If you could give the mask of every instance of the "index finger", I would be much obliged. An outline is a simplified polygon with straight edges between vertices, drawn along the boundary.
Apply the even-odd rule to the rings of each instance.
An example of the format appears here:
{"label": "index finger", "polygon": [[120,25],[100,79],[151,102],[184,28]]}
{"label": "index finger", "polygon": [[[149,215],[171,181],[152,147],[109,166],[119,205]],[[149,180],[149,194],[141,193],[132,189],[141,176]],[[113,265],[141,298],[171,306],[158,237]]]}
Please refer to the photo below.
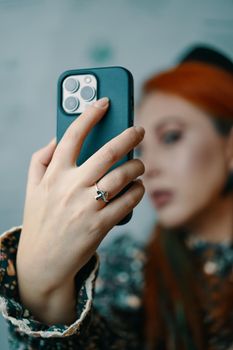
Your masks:
{"label": "index finger", "polygon": [[96,101],[92,105],[88,106],[84,112],[77,117],[67,129],[57,146],[53,156],[53,160],[56,164],[61,165],[66,167],[70,167],[71,165],[76,166],[76,161],[79,155],[84,141],[87,135],[94,126],[103,116],[106,112],[109,104],[109,100],[106,96]]}

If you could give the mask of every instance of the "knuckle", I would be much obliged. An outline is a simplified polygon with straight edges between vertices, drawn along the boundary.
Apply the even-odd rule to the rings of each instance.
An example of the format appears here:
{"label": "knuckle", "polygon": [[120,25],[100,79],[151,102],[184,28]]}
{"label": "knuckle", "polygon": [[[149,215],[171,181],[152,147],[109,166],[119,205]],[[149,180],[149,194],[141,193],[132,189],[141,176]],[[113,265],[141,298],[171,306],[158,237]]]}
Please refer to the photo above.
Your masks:
{"label": "knuckle", "polygon": [[[73,210],[73,214],[70,215],[71,219],[70,218],[70,222],[74,222],[74,224],[77,224],[77,222],[81,222],[81,221],[85,220],[85,218],[87,210],[86,206],[80,206],[78,210],[72,209]],[[64,202],[63,200],[63,206],[67,204],[70,198],[70,196],[68,198],[67,196]]]}
{"label": "knuckle", "polygon": [[84,119],[83,115],[84,113],[82,114],[72,122],[66,130],[65,133],[65,135],[69,138],[71,137],[76,139],[77,141],[77,137],[79,139],[81,134],[82,134],[81,130],[83,129],[84,120],[86,123],[86,119]]}
{"label": "knuckle", "polygon": [[[64,185],[60,186],[62,195],[61,198],[61,204],[63,208],[69,207],[73,202],[75,197],[78,196],[79,198],[76,184],[72,184],[72,181],[68,181],[69,185],[67,188],[67,185],[65,189]],[[86,211],[85,209],[86,205],[84,203],[81,208],[79,208],[77,213],[80,215]]]}
{"label": "knuckle", "polygon": [[102,110],[101,108],[97,108],[92,104],[88,106],[85,112],[87,114],[99,114],[103,111]]}
{"label": "knuckle", "polygon": [[103,223],[100,217],[96,216],[95,217],[94,221],[93,219],[92,221],[90,229],[90,235],[95,234],[95,235],[100,233],[101,231],[102,233],[103,227]]}
{"label": "knuckle", "polygon": [[50,172],[48,172],[44,177],[42,183],[44,187],[44,188],[46,191],[47,192],[54,186],[55,182],[55,178],[54,173]]}
{"label": "knuckle", "polygon": [[69,205],[70,200],[71,202],[71,196],[70,192],[68,193],[67,193],[64,195],[63,196],[60,200],[60,206],[63,208],[67,208]]}
{"label": "knuckle", "polygon": [[108,145],[105,149],[103,153],[103,159],[108,162],[111,163],[115,162],[117,159],[117,155],[115,151],[112,147],[113,146]]}
{"label": "knuckle", "polygon": [[126,172],[122,171],[121,173],[120,171],[118,175],[116,175],[116,178],[112,180],[115,181],[112,183],[119,183],[120,185],[124,184],[128,182],[129,178],[128,174]]}
{"label": "knuckle", "polygon": [[76,121],[66,130],[66,135],[68,139],[71,139],[76,140],[80,138],[80,129]]}

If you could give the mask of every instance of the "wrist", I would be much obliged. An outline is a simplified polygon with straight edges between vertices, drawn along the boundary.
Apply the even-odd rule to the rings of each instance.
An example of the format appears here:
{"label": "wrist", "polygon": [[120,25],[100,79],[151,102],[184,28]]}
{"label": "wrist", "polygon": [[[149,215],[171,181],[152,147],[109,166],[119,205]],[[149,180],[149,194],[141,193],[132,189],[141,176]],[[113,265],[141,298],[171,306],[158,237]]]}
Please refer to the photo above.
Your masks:
{"label": "wrist", "polygon": [[53,325],[57,323],[68,325],[72,324],[76,319],[76,293],[74,281],[71,283],[65,283],[62,287],[52,291],[52,292],[45,294],[35,293],[31,292],[21,293],[21,300],[24,305],[33,315],[38,321],[44,323],[48,325]]}

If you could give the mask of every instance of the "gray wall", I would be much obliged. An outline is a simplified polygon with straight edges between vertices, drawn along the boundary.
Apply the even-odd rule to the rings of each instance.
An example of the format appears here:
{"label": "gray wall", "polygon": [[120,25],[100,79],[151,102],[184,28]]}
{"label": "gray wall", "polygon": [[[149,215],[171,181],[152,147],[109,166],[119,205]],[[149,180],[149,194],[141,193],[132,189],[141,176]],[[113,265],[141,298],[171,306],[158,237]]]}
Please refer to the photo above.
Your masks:
{"label": "gray wall", "polygon": [[[232,56],[233,52],[233,4],[232,0],[121,0],[114,1],[96,0],[0,0],[0,42],[1,46],[0,65],[0,157],[1,161],[0,184],[0,230],[4,231],[13,226],[21,224],[22,220],[27,171],[32,152],[42,147],[55,135],[56,107],[56,83],[58,75],[66,69],[96,66],[121,65],[131,70],[135,78],[135,91],[137,99],[141,82],[151,73],[172,63],[186,46],[193,42],[205,42],[216,45]],[[122,228],[114,228],[103,244],[107,244],[116,234],[122,234],[125,230],[141,239],[146,239],[150,228],[156,217],[146,195],[143,200],[135,210],[133,218],[130,223]],[[0,346],[3,350],[8,348],[5,322],[0,318]]]}

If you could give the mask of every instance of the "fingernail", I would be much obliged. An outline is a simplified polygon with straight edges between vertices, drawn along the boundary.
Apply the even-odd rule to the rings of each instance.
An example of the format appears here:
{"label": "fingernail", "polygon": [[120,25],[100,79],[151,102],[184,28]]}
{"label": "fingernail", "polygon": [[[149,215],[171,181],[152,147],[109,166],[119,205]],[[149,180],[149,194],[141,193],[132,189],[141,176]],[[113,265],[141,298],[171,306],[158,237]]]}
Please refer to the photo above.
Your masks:
{"label": "fingernail", "polygon": [[145,132],[145,129],[143,127],[139,126],[135,126],[135,128],[140,135],[144,136]]}
{"label": "fingernail", "polygon": [[94,102],[93,106],[97,107],[98,108],[106,108],[109,103],[109,99],[108,97],[104,97]]}

